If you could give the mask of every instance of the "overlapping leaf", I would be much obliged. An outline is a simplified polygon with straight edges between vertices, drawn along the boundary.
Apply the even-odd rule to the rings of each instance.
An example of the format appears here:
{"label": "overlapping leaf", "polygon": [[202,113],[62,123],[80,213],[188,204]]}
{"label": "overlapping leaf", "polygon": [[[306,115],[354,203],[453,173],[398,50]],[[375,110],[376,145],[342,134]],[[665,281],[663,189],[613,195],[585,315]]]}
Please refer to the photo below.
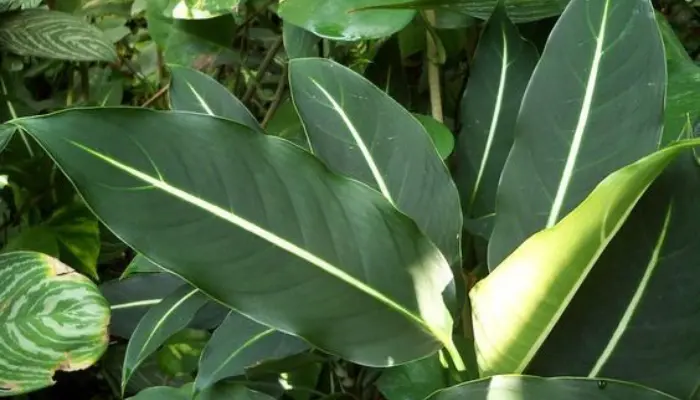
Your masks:
{"label": "overlapping leaf", "polygon": [[65,13],[38,9],[31,9],[15,13],[11,13],[0,17],[0,46],[8,51],[22,55],[76,61],[116,61],[117,55],[112,43],[105,37],[102,31],[81,19]]}
{"label": "overlapping leaf", "polygon": [[421,124],[408,111],[363,77],[345,67],[330,60],[309,58],[290,61],[290,86],[294,102],[304,125],[313,153],[335,171],[368,184],[378,190],[382,195],[415,221],[422,230],[441,250],[452,266],[460,263],[460,238],[462,221],[457,190],[429,135]]}
{"label": "overlapping leaf", "polygon": [[200,392],[221,380],[228,377],[243,375],[247,368],[264,361],[293,355],[308,349],[308,345],[304,341],[292,336],[281,333],[251,320],[234,311],[229,314],[222,324],[218,327],[204,351],[200,361],[198,373],[195,382],[195,391]]}
{"label": "overlapping leaf", "polygon": [[171,83],[169,94],[172,109],[178,111],[189,111],[227,118],[256,130],[262,131],[257,121],[241,101],[231,94],[225,87],[209,76],[196,70],[186,67],[174,65],[170,65]]}
{"label": "overlapping leaf", "polygon": [[[286,0],[280,3],[278,11],[281,18],[293,24],[304,28],[319,36],[331,39],[352,41],[362,39],[376,39],[388,36],[400,30],[410,22],[416,13],[412,10],[387,10],[355,11],[360,8],[375,5],[375,0],[337,0],[333,1],[319,0]],[[400,3],[404,0],[383,0],[387,4],[395,4]]]}
{"label": "overlapping leaf", "polygon": [[[554,226],[539,232],[528,239],[485,279],[477,283],[470,293],[473,310],[472,315],[479,367],[485,376],[509,373],[522,373],[537,354],[597,261],[615,235],[620,229],[638,201],[649,186],[675,158],[691,147],[700,145],[700,139],[682,142],[646,157],[613,173],[600,183],[582,204]],[[668,216],[668,208],[660,212]]]}
{"label": "overlapping leaf", "polygon": [[93,283],[57,260],[43,254],[30,252],[14,252],[0,255],[0,364],[0,397],[17,395],[50,386],[54,383],[52,377],[57,370],[72,371],[87,368],[98,360],[106,349],[108,341],[107,328],[109,320],[109,307]]}
{"label": "overlapping leaf", "polygon": [[124,108],[75,110],[13,121],[31,133],[71,179],[88,204],[107,225],[136,250],[224,304],[279,330],[301,336],[316,346],[360,364],[385,366],[422,358],[444,346],[452,347],[450,335],[452,322],[440,296],[452,278],[446,259],[407,217],[397,211],[382,195],[362,184],[330,173],[325,165],[300,148],[279,138],[258,134],[242,125],[207,115]]}
{"label": "overlapping leaf", "polygon": [[121,384],[123,393],[130,378],[141,363],[152,354],[169,338],[174,334],[184,329],[208,300],[204,293],[186,284],[181,286],[150,309],[141,319],[129,341],[125,356]]}
{"label": "overlapping leaf", "polygon": [[463,210],[468,217],[476,219],[486,217],[495,212],[496,193],[502,170],[513,143],[515,122],[524,92],[537,61],[537,50],[520,36],[516,26],[510,22],[503,7],[498,6],[489,20],[479,41],[467,86],[462,99],[460,115],[462,126],[458,141],[459,162],[456,177],[462,200]]}
{"label": "overlapping leaf", "polygon": [[[507,159],[498,190],[495,223],[488,250],[489,267],[494,268],[528,237],[539,230],[552,226],[581,202],[602,179],[613,171],[650,153],[657,148],[662,126],[666,71],[663,47],[650,1],[573,0],[555,26],[528,86],[516,124],[514,145]],[[639,37],[646,37],[646,46],[639,46]]]}
{"label": "overlapping leaf", "polygon": [[554,378],[550,379],[528,376],[513,376],[497,376],[487,379],[469,382],[434,393],[426,400],[456,400],[467,399],[471,400],[530,399],[602,400],[626,400],[630,399],[643,400],[678,400],[672,396],[655,390],[631,383],[625,382],[594,379],[572,378]]}

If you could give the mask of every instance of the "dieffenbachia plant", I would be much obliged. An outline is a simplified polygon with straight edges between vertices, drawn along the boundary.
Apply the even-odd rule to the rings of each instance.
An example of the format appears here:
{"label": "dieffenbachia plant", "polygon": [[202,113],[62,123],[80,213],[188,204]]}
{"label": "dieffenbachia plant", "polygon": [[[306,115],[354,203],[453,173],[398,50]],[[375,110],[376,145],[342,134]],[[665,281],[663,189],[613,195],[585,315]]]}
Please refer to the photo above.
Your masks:
{"label": "dieffenbachia plant", "polygon": [[[391,400],[401,383],[429,376],[438,380],[415,390],[430,399],[481,398],[669,399],[693,397],[700,371],[698,304],[697,239],[693,232],[700,176],[692,148],[700,146],[700,140],[664,132],[664,110],[667,73],[663,43],[650,0],[571,0],[557,22],[540,57],[505,12],[523,11],[509,3],[493,12],[485,26],[463,98],[457,188],[423,125],[405,108],[359,74],[329,59],[298,57],[288,63],[290,97],[305,134],[303,146],[269,134],[226,88],[200,72],[171,64],[170,111],[118,107],[77,109],[9,121],[9,126],[23,130],[49,154],[100,220],[139,254],[129,276],[114,286],[166,281],[168,287],[146,299],[112,305],[116,313],[135,311],[141,321],[119,331],[131,340],[124,354],[122,392],[142,364],[173,334],[194,323],[202,309],[215,303],[227,310],[201,354],[195,381],[180,388],[154,388],[141,392],[136,399],[212,397],[229,389],[244,397],[268,397],[243,385],[251,366],[272,359],[319,351],[353,363],[388,371],[377,387]],[[340,15],[335,33],[304,17],[315,1],[285,0],[278,9],[281,16],[322,36],[352,38],[370,19],[391,15],[379,36],[400,28],[415,12],[390,10],[408,2],[384,2],[383,9]],[[462,279],[463,253],[487,263],[493,272],[470,289],[468,303]],[[462,240],[463,228],[489,241],[486,255],[475,240]],[[340,1],[342,11],[366,7],[366,2]],[[444,389],[465,377],[478,378]]]}

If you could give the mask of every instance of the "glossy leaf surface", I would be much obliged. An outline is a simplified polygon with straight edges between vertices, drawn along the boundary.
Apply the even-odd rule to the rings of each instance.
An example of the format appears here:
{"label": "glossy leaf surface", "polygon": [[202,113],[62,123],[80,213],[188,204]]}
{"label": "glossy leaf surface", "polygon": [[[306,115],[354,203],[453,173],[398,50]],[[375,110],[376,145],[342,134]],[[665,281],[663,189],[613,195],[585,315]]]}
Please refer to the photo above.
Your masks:
{"label": "glossy leaf surface", "polygon": [[174,65],[170,65],[171,79],[171,84],[169,92],[171,108],[177,111],[189,111],[227,118],[256,130],[262,131],[257,121],[241,101],[234,96],[227,88],[206,74],[191,68]]}
{"label": "glossy leaf surface", "polygon": [[[451,318],[440,296],[453,277],[444,257],[407,217],[400,213],[380,194],[360,183],[331,174],[325,165],[297,146],[276,137],[261,135],[243,126],[224,119],[190,113],[158,112],[144,109],[120,108],[112,109],[80,109],[15,121],[34,136],[73,182],[96,214],[127,243],[162,267],[178,275],[219,302],[276,329],[303,337],[316,346],[360,364],[385,366],[425,357],[443,346],[451,346]],[[326,323],[332,315],[336,323]]]}
{"label": "glossy leaf surface", "polygon": [[301,339],[282,333],[258,323],[238,313],[233,311],[216,330],[204,351],[200,360],[198,374],[195,381],[195,390],[199,392],[225,378],[244,374],[246,369],[264,361],[293,355],[308,349],[308,345]]}
{"label": "glossy leaf surface", "polygon": [[134,372],[143,361],[152,354],[174,334],[185,328],[208,299],[202,292],[186,284],[181,286],[150,309],[139,322],[128,344],[125,356],[122,377],[122,392]]}
{"label": "glossy leaf surface", "polygon": [[528,239],[485,279],[477,283],[470,293],[473,311],[472,315],[479,368],[485,376],[509,373],[522,373],[534,358],[600,257],[648,187],[675,158],[691,147],[700,145],[700,140],[685,141],[655,153],[615,172],[603,180],[579,206],[553,227],[539,232]]}
{"label": "glossy leaf surface", "polygon": [[[615,170],[652,152],[657,148],[662,128],[666,70],[663,47],[650,1],[573,0],[555,26],[526,91],[515,128],[515,141],[504,168],[497,195],[495,224],[488,251],[489,268],[494,268],[528,237],[539,230],[552,226],[579,204],[603,178]],[[645,46],[639,46],[639,37],[648,38]]]}
{"label": "glossy leaf surface", "polygon": [[501,174],[514,140],[514,126],[526,87],[537,62],[537,49],[520,36],[516,26],[508,18],[503,7],[498,7],[488,21],[480,38],[471,68],[469,80],[461,102],[460,119],[462,126],[458,139],[458,166],[455,179],[459,186],[464,213],[471,219],[483,218],[495,212],[496,194]]}
{"label": "glossy leaf surface", "polygon": [[[279,4],[278,13],[284,20],[308,30],[319,36],[331,39],[352,41],[360,39],[376,39],[388,36],[400,30],[410,22],[416,13],[412,10],[389,10],[353,11],[359,8],[374,5],[374,0],[336,0],[332,1],[320,0],[285,0]],[[384,0],[385,3],[394,4],[399,3],[403,0]]]}
{"label": "glossy leaf surface", "polygon": [[102,31],[81,19],[65,13],[36,9],[32,9],[5,15],[0,18],[0,47],[20,55],[40,57],[74,61],[116,61],[117,55],[111,42],[104,35]]}
{"label": "glossy leaf surface", "polygon": [[483,380],[469,382],[440,391],[427,398],[427,400],[459,400],[463,399],[476,400],[555,399],[578,400],[626,400],[630,399],[645,400],[674,400],[674,397],[652,389],[630,383],[625,382],[577,378],[557,378],[547,379],[536,377],[511,375],[513,376],[497,376]]}
{"label": "glossy leaf surface", "polygon": [[441,250],[452,266],[460,262],[459,238],[461,233],[461,215],[457,190],[427,131],[406,109],[362,76],[335,62],[323,59],[298,59],[290,61],[290,86],[294,102],[306,130],[313,153],[338,173],[354,178],[375,188],[389,201],[414,220],[423,231]]}
{"label": "glossy leaf surface", "polygon": [[54,384],[52,377],[57,370],[70,371],[85,369],[97,361],[106,350],[108,342],[107,327],[110,315],[108,305],[92,282],[55,259],[39,253],[27,252],[13,252],[0,255],[0,341],[0,397],[12,396],[37,390]]}

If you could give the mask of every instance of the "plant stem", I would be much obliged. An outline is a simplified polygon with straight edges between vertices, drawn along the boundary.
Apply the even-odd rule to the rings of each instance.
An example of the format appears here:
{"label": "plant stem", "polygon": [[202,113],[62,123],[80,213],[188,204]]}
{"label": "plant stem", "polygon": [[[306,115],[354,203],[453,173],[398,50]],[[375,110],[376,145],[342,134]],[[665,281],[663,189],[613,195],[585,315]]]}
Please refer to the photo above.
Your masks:
{"label": "plant stem", "polygon": [[79,69],[81,93],[82,98],[80,99],[86,103],[89,101],[90,95],[89,71],[88,64],[85,62],[79,63]]}
{"label": "plant stem", "polygon": [[275,56],[282,46],[283,44],[283,37],[279,36],[275,42],[271,47],[260,65],[256,74],[253,80],[241,100],[244,103],[248,103],[254,95],[258,85],[265,73],[272,63]]}
{"label": "plant stem", "polygon": [[267,111],[261,124],[262,127],[265,128],[274,115],[276,111],[279,107],[282,101],[283,96],[285,91],[288,72],[288,67],[286,63],[283,67],[283,71],[275,93],[274,98],[270,106]]}
{"label": "plant stem", "polygon": [[445,349],[449,355],[455,367],[458,372],[462,372],[466,371],[466,367],[461,355],[456,347],[452,341],[445,345]]}
{"label": "plant stem", "polygon": [[167,83],[152,96],[144,102],[141,106],[142,107],[147,107],[150,105],[168,91],[170,87],[170,83]]}
{"label": "plant stem", "polygon": [[[438,120],[440,122],[444,121],[441,87],[440,71],[440,67],[436,60],[438,59],[438,53],[437,46],[430,32],[426,32],[427,40],[428,78],[430,93],[431,112],[434,119]],[[426,19],[429,24],[434,25],[436,21],[436,17],[435,10],[426,10],[425,15]]]}

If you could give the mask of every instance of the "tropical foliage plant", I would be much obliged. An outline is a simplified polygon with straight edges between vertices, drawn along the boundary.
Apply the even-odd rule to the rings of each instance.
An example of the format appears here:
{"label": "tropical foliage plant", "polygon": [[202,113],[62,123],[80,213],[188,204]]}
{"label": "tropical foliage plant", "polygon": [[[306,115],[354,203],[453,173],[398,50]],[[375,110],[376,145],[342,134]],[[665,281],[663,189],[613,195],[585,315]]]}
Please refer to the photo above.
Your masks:
{"label": "tropical foliage plant", "polygon": [[0,1],[0,86],[2,93],[0,223],[0,397],[51,398],[207,399],[304,400],[346,397],[360,400],[541,399],[697,399],[700,394],[699,240],[695,234],[700,196],[696,120],[700,112],[700,82],[691,27],[695,3],[641,0],[333,0],[168,0],[20,1]]}

